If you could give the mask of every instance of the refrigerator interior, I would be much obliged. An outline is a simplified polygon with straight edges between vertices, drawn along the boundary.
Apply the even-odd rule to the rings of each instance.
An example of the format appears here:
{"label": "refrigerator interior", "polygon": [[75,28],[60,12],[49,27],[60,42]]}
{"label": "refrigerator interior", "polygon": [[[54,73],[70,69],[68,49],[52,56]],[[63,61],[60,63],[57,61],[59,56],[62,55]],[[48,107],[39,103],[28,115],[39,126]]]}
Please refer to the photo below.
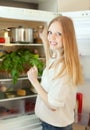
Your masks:
{"label": "refrigerator interior", "polygon": [[[35,115],[34,112],[35,103],[37,94],[31,85],[27,77],[27,74],[22,74],[17,83],[13,85],[10,75],[4,74],[2,71],[0,74],[0,84],[8,88],[6,89],[13,89],[16,91],[21,88],[25,87],[31,89],[32,89],[33,94],[28,95],[24,96],[20,96],[16,97],[1,99],[0,102],[0,129],[5,130],[7,127],[8,129],[9,130],[31,130],[29,129],[36,130],[41,130],[41,126],[40,121]],[[3,30],[12,27],[19,27],[19,26],[31,28],[37,30],[39,26],[43,26],[46,25],[50,18],[54,17],[55,16],[51,14],[53,13],[48,14],[48,12],[44,12],[40,11],[39,12],[31,10],[21,9],[20,10],[16,8],[7,8],[6,6],[4,11],[2,11],[2,6],[1,8],[0,6],[1,13],[2,12],[0,17],[0,36],[4,36]],[[31,52],[36,52],[36,50],[37,50],[40,60],[45,60],[45,56],[43,46],[43,44],[38,42],[33,42],[35,43],[25,44],[12,43],[8,44],[0,44],[0,50],[3,50],[8,52],[12,51],[16,51],[17,49],[24,48],[30,49]],[[10,10],[10,14],[8,18],[7,18],[6,14],[8,10],[8,13]],[[43,13],[47,14],[48,16],[46,21]],[[19,17],[12,15],[16,12],[15,11],[17,12]],[[2,59],[0,59],[0,62],[2,62]],[[12,17],[15,16],[14,18]],[[44,17],[44,21],[43,19]]]}

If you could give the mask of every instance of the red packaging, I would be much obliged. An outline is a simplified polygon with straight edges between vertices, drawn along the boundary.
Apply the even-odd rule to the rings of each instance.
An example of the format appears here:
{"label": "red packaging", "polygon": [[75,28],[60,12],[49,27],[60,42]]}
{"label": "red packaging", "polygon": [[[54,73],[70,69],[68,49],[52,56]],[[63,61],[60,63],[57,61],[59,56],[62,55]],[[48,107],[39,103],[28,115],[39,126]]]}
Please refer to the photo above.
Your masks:
{"label": "red packaging", "polygon": [[82,106],[83,98],[83,94],[79,92],[77,94],[78,108],[78,113],[81,113],[82,111]]}
{"label": "red packaging", "polygon": [[82,120],[81,119],[82,110],[83,102],[83,94],[79,92],[78,92],[76,96],[78,108],[78,121]]}
{"label": "red packaging", "polygon": [[5,43],[5,38],[1,37],[0,38],[0,43]]}

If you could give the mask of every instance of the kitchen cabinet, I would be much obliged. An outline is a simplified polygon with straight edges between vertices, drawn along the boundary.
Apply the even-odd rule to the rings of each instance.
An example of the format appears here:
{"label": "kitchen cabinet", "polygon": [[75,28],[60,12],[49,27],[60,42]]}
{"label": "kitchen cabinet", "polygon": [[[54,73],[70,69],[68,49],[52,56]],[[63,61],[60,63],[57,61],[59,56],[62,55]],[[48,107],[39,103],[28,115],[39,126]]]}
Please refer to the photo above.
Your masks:
{"label": "kitchen cabinet", "polygon": [[63,0],[58,0],[58,11],[61,12],[65,12],[78,11],[90,10],[90,0],[83,0],[82,2],[77,0],[67,0],[69,1]]}
{"label": "kitchen cabinet", "polygon": [[84,125],[78,124],[73,124],[73,130],[90,130],[90,127]]}
{"label": "kitchen cabinet", "polygon": [[73,125],[73,130],[86,130],[85,127],[85,126],[80,125],[76,124]]}

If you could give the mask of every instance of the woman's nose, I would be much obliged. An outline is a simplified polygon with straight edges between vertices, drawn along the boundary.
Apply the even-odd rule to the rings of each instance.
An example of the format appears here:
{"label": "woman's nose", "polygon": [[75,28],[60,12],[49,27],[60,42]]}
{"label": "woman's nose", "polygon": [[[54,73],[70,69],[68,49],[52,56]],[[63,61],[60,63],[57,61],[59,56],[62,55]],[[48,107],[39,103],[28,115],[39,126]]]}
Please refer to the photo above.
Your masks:
{"label": "woman's nose", "polygon": [[56,39],[56,34],[54,32],[51,36],[52,39]]}

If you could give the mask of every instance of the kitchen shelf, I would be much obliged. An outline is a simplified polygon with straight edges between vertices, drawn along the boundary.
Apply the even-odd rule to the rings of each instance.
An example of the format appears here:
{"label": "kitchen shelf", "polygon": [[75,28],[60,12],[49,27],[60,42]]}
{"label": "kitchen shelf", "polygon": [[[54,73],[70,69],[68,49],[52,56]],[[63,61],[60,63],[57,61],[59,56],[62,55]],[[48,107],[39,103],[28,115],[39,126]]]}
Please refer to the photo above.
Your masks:
{"label": "kitchen shelf", "polygon": [[37,96],[37,94],[31,94],[33,95],[26,96],[16,97],[12,98],[0,99],[0,103],[3,102],[8,101],[19,100],[28,98],[32,98]]}

